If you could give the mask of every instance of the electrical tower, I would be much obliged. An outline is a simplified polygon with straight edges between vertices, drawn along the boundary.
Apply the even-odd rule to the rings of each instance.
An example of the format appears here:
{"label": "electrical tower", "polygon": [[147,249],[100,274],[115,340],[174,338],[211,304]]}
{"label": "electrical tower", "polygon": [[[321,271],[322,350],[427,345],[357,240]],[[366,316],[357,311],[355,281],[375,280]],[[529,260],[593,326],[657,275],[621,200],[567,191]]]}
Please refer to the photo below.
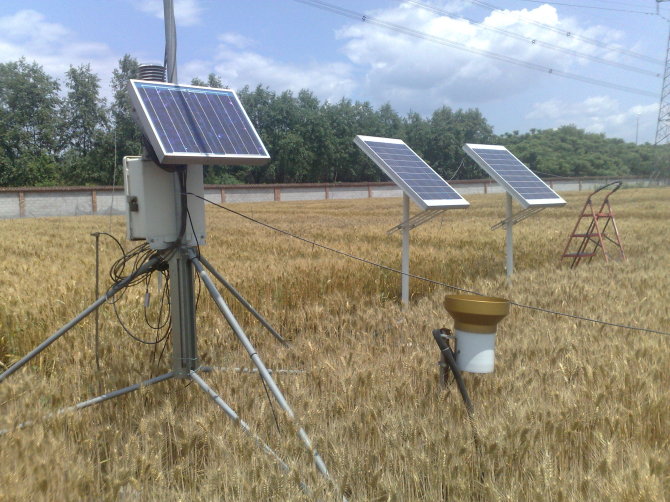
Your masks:
{"label": "electrical tower", "polygon": [[[659,109],[655,141],[655,145],[660,145],[668,143],[670,139],[670,32],[666,49],[666,54],[663,81]],[[669,0],[657,0],[657,12],[658,14],[659,4]]]}

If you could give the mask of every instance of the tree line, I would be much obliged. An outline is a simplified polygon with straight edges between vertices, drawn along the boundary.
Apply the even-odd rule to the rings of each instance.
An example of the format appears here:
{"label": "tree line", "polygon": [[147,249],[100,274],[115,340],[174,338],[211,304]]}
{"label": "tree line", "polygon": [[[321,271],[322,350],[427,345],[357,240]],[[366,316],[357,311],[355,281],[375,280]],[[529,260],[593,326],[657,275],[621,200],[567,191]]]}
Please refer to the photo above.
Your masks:
{"label": "tree line", "polygon": [[[206,183],[285,183],[378,181],[384,179],[383,175],[352,142],[356,134],[401,138],[446,179],[470,179],[486,176],[461,150],[464,143],[504,144],[535,172],[550,176],[651,175],[660,171],[667,177],[670,154],[669,146],[639,145],[583,131],[572,125],[521,134],[517,131],[497,135],[478,109],[453,109],[444,105],[425,117],[413,111],[401,117],[389,103],[376,108],[369,103],[343,98],[337,102],[321,101],[309,90],[276,92],[260,84],[254,88],[244,87],[237,94],[271,155],[271,162],[264,166],[205,166]],[[106,185],[121,184],[120,167],[122,157],[141,153],[142,135],[131,115],[126,81],[137,76],[138,61],[126,54],[112,73],[110,103],[101,97],[100,79],[88,65],[70,66],[62,83],[46,73],[40,64],[23,59],[0,64],[0,186]],[[191,84],[225,88],[219,76],[211,74],[205,80],[197,78]]]}

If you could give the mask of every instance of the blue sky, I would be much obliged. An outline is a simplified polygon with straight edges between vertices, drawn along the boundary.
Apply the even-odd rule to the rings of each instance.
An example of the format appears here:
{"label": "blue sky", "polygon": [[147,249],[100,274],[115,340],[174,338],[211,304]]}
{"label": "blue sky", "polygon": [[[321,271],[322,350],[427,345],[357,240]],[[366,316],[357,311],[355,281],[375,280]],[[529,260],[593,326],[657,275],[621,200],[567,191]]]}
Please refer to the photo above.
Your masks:
{"label": "blue sky", "polygon": [[[235,89],[261,83],[276,91],[310,89],[322,100],[337,101],[343,97],[370,102],[377,107],[389,101],[401,115],[413,110],[427,116],[443,104],[456,108],[479,108],[497,133],[550,128],[567,124],[631,141],[654,141],[668,36],[670,2],[660,4],[660,16],[655,16],[656,0],[559,0],[545,3],[533,0],[315,0],[251,0],[234,2],[227,0],[175,0],[178,42],[178,69],[180,83],[214,72]],[[0,63],[25,57],[42,65],[48,73],[61,80],[70,65],[90,64],[101,79],[104,94],[109,96],[109,79],[120,58],[128,52],[142,62],[162,62],[164,43],[161,0],[2,0],[0,7]],[[348,17],[328,10],[329,6],[347,10]]]}

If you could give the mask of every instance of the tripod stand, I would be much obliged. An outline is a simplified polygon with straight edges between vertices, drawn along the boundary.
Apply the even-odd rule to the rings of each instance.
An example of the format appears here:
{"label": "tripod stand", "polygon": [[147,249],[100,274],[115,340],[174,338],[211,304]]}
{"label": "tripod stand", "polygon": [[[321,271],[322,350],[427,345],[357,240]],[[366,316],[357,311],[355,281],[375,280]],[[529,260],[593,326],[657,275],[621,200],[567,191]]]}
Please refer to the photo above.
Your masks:
{"label": "tripod stand", "polygon": [[[186,269],[191,280],[193,269],[197,273],[220,311],[240,342],[247,352],[263,380],[286,415],[304,446],[311,455],[317,470],[326,480],[334,486],[333,481],[324,462],[305,431],[297,422],[296,416],[272,376],[271,372],[265,365],[208,273],[212,274],[272,335],[285,344],[287,343],[254,308],[215,269],[205,258],[196,254],[193,248],[181,247],[172,251],[187,264]],[[199,374],[209,369],[201,367],[192,367],[197,361],[195,350],[195,337],[193,333],[189,340],[179,342],[180,348],[174,347],[175,352],[182,351],[173,358],[173,368],[170,372],[99,396],[52,413],[48,417],[56,416],[88,407],[173,378],[186,378],[196,383],[226,414],[235,423],[267,454],[273,458],[284,472],[289,472],[289,467],[273,449],[269,447],[205,381]],[[136,279],[157,269],[159,265],[164,264],[165,257],[157,252],[145,263],[132,273],[116,283],[88,307],[0,375],[0,383],[2,382],[122,290]],[[15,426],[20,429],[32,424],[32,422],[25,422]],[[300,482],[301,489],[306,493],[310,493],[309,489],[304,483]],[[190,357],[183,357],[184,352],[189,350]],[[8,430],[0,430],[0,435],[5,434]]]}

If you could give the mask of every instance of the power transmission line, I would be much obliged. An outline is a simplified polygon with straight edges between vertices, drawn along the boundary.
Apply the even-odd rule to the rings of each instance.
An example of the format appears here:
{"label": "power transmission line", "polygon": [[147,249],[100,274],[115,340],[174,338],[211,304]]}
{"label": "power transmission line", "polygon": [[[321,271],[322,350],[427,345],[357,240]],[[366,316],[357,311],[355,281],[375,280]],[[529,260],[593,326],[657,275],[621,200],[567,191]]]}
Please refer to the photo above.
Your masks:
{"label": "power transmission line", "polygon": [[346,17],[382,27],[400,33],[449,47],[531,69],[533,70],[616,90],[652,97],[657,97],[656,93],[585,76],[563,71],[535,63],[521,60],[489,51],[466,46],[466,45],[410,28],[385,21],[369,15],[334,5],[321,0],[295,0],[295,1]]}
{"label": "power transmission line", "polygon": [[661,77],[660,73],[596,56],[559,46],[551,43],[536,39],[529,38],[524,35],[500,28],[485,25],[474,20],[463,16],[454,16],[444,9],[423,3],[417,0],[407,0],[407,2],[429,11],[454,19],[467,21],[481,28],[524,41],[528,42],[533,45],[539,46],[580,58],[588,59],[603,64],[631,71],[656,77]]}
{"label": "power transmission line", "polygon": [[628,2],[624,1],[610,0],[592,0],[600,3],[604,3],[610,5],[615,4],[613,5],[618,5],[633,9],[635,7],[639,6],[639,0],[636,1],[634,0]]}
{"label": "power transmission line", "polygon": [[541,0],[521,0],[527,2],[553,5],[570,6],[568,7],[585,8],[599,10],[614,11],[618,12],[633,13],[649,15],[656,16],[655,12],[633,10],[629,9],[624,9],[608,7],[602,7],[598,6],[574,4]]}
{"label": "power transmission line", "polygon": [[[522,17],[525,21],[536,26],[561,34],[567,37],[571,37],[606,49],[611,51],[616,52],[650,62],[660,64],[665,63],[662,60],[655,58],[619,47],[613,46],[599,40],[588,37],[543,23],[534,20],[527,17]],[[480,0],[468,0],[472,3],[490,11],[503,10],[496,6]]]}

